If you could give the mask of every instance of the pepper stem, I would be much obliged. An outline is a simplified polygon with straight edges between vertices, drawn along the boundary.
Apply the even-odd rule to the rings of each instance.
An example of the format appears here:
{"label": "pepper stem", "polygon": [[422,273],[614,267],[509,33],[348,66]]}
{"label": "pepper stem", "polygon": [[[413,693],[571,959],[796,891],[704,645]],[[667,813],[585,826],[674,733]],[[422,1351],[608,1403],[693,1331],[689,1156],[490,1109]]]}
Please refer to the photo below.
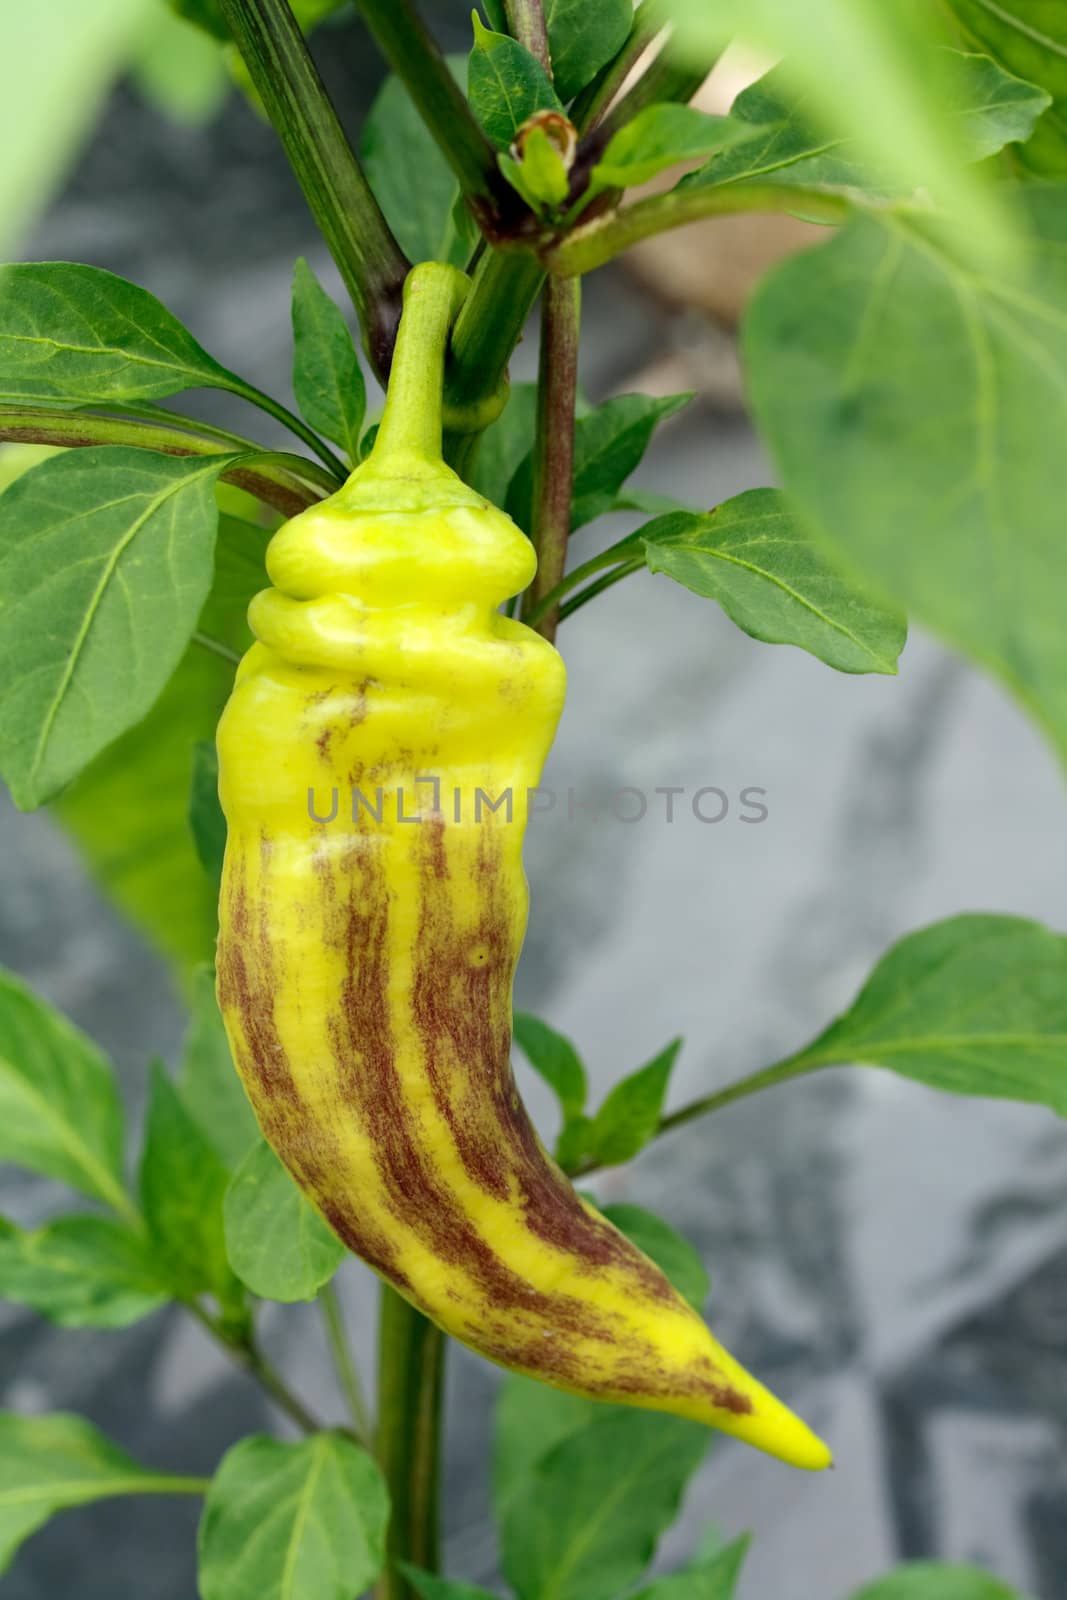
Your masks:
{"label": "pepper stem", "polygon": [[438,1571],[439,1517],[439,1488],[445,1335],[386,1284],[382,1284],[379,1317],[379,1336],[377,1456],[389,1490],[392,1509],[388,1533],[388,1564],[376,1590],[377,1600],[418,1600],[415,1592],[395,1563],[406,1560],[433,1574]]}
{"label": "pepper stem", "polygon": [[442,395],[445,358],[451,326],[468,291],[470,281],[459,270],[434,261],[417,265],[405,280],[402,311],[389,379],[384,410],[375,443],[368,461],[372,473],[389,463],[390,475],[397,475],[398,466],[403,463],[402,475],[410,475],[419,464],[440,465],[442,444]]}

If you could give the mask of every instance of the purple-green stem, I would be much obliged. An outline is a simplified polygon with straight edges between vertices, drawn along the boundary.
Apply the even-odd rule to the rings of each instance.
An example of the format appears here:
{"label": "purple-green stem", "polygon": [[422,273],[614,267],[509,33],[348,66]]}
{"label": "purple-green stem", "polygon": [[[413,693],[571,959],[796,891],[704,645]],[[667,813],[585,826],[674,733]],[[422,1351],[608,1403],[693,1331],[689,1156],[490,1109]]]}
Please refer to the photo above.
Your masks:
{"label": "purple-green stem", "polygon": [[551,77],[552,69],[548,36],[542,0],[504,0],[505,11],[511,34],[532,54]]}
{"label": "purple-green stem", "polygon": [[6,405],[0,406],[0,441],[41,444],[69,448],[97,445],[126,445],[176,456],[207,456],[240,452],[257,459],[225,470],[221,476],[290,517],[337,489],[336,479],[314,463],[288,453],[265,451],[255,443],[214,429],[207,438],[192,430],[200,426],[193,420],[171,416],[165,425],[120,416]]}
{"label": "purple-green stem", "polygon": [[287,0],[219,0],[220,11],[230,30],[357,311],[368,357],[379,378],[387,376],[407,261],[391,231],[350,146]]}
{"label": "purple-green stem", "polygon": [[536,577],[523,598],[522,613],[527,621],[536,613],[536,628],[548,641],[554,639],[559,617],[558,608],[540,604],[562,581],[571,526],[576,399],[580,316],[580,285],[578,279],[548,279],[543,296],[531,535],[538,561]]}

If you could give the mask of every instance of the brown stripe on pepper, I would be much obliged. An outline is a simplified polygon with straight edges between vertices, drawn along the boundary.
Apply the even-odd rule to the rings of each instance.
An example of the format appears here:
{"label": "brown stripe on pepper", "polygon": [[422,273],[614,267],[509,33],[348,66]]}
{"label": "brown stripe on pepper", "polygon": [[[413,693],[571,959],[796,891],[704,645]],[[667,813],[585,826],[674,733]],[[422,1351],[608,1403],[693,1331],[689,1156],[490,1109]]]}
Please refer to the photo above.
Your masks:
{"label": "brown stripe on pepper", "polygon": [[[509,895],[514,870],[504,861],[499,827],[485,823],[478,842],[476,868],[484,911],[473,934],[457,927],[448,887],[434,866],[448,826],[442,818],[432,856],[428,851],[421,877],[422,903],[413,964],[413,1010],[435,1105],[447,1123],[468,1176],[494,1197],[506,1201],[516,1185],[522,1195],[526,1222],[536,1236],[594,1268],[626,1272],[636,1291],[661,1303],[676,1299],[664,1275],[607,1222],[588,1213],[564,1175],[547,1157],[519,1095],[510,1063],[512,985],[514,970],[515,910]],[[487,1096],[496,1116],[489,1125],[482,1114]]]}
{"label": "brown stripe on pepper", "polygon": [[543,1294],[506,1266],[473,1225],[449,1188],[434,1175],[397,1064],[390,1009],[389,890],[383,862],[376,851],[363,849],[357,839],[347,855],[351,877],[347,974],[339,1013],[326,1018],[341,1081],[367,1129],[390,1204],[398,1221],[415,1233],[442,1261],[453,1263],[471,1276],[498,1307],[527,1310],[563,1329],[614,1343],[612,1327],[591,1307],[570,1296]]}
{"label": "brown stripe on pepper", "polygon": [[221,1012],[236,1011],[242,1028],[239,1037],[248,1043],[248,1059],[240,1064],[250,1068],[265,1098],[279,1097],[294,1104],[298,1099],[274,1014],[274,995],[277,983],[268,921],[250,901],[244,857],[234,850],[230,854],[222,888],[227,913],[221,918],[217,954],[217,990]]}

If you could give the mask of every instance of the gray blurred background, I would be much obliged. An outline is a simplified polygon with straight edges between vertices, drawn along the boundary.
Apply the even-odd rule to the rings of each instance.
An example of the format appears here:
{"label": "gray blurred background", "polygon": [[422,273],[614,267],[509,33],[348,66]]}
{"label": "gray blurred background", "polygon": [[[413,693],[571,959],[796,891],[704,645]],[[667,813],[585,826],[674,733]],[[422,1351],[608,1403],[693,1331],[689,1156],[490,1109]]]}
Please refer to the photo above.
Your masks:
{"label": "gray blurred background", "polygon": [[[1062,925],[1067,881],[1064,790],[1048,750],[1001,691],[920,634],[910,640],[898,679],[841,677],[800,652],[752,643],[715,609],[662,578],[640,577],[610,591],[561,632],[571,692],[546,782],[588,797],[629,786],[766,790],[766,823],[700,825],[684,805],[669,825],[657,800],[640,824],[550,815],[533,823],[527,855],[534,907],[517,1000],[576,1039],[598,1093],[680,1033],[687,1039],[671,1092],[676,1105],[797,1048],[845,1004],[886,945],[910,929],[962,910],[1011,911]],[[741,1600],[837,1600],[900,1559],[933,1557],[981,1563],[1041,1600],[1067,1600],[1067,1384],[1067,1141],[1053,1116],[1037,1109],[939,1097],[883,1073],[838,1071],[786,1087],[675,1134],[601,1189],[660,1211],[699,1246],[714,1278],[710,1318],[723,1339],[834,1441],[837,1472],[809,1480],[728,1442],[716,1445],[661,1556],[675,1564],[709,1523],[757,1534]],[[125,86],[113,94],[94,139],[23,253],[97,263],[147,286],[225,363],[266,388],[288,393],[290,265],[303,252],[340,298],[338,282],[270,132],[235,95],[208,127],[172,124]],[[64,1332],[12,1308],[0,1308],[0,1379],[6,1406],[83,1411],[136,1455],[178,1471],[205,1472],[243,1431],[286,1426],[186,1319],[165,1314],[120,1333]],[[66,837],[44,816],[19,816],[0,801],[0,957],[111,1051],[136,1109],[150,1055],[177,1056],[185,1017],[165,967],[94,891]],[[587,283],[582,381],[591,399],[645,384],[703,388],[704,396],[659,434],[637,481],[707,506],[772,476],[738,403],[731,340],[695,314],[657,301],[637,278],[612,270]],[[0,1588],[12,1600],[78,1593],[80,1600],[187,1600],[195,1591],[195,1505],[135,1500],[65,1514],[26,1546]],[[457,1349],[451,1359],[447,1475],[448,1574],[491,1585],[495,1577],[486,1448],[496,1373]],[[266,1308],[265,1341],[292,1378],[323,1411],[340,1414],[318,1321],[308,1308]],[[346,121],[357,131],[381,69],[355,23],[319,34],[317,52]],[[376,1300],[370,1275],[349,1262],[338,1279],[369,1381]],[[54,1205],[46,1185],[0,1174],[0,1210],[29,1223]],[[628,527],[617,517],[579,535],[581,559]],[[518,1067],[540,1124],[551,1132],[553,1111],[538,1081]],[[437,7],[440,35],[459,48],[463,7]],[[536,340],[529,336],[512,371],[531,376]],[[203,414],[237,417],[212,396]]]}

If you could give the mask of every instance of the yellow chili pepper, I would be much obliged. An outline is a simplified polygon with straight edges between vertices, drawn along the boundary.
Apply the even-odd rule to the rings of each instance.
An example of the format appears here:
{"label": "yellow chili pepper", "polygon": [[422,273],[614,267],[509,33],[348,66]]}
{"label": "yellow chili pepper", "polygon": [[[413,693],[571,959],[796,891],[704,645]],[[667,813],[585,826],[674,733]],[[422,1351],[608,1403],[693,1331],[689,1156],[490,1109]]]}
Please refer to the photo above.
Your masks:
{"label": "yellow chili pepper", "polygon": [[470,490],[440,459],[442,370],[448,331],[468,281],[453,269],[430,263],[411,272],[385,411],[373,451],[335,496],[295,517],[273,537],[266,563],[274,587],[255,598],[249,616],[257,640],[245,657],[219,729],[220,793],[229,828],[220,910],[219,997],[235,1060],[265,1135],[300,1186],[345,1243],[442,1329],[491,1360],[579,1394],[694,1417],[807,1469],[829,1464],[827,1447],[723,1350],[660,1270],[580,1197],[543,1148],[521,1102],[509,1064],[512,980],[527,921],[527,890],[521,859],[528,789],[536,785],[563,705],[564,665],[549,643],[496,608],[528,585],[536,566],[531,544],[509,518]]}

